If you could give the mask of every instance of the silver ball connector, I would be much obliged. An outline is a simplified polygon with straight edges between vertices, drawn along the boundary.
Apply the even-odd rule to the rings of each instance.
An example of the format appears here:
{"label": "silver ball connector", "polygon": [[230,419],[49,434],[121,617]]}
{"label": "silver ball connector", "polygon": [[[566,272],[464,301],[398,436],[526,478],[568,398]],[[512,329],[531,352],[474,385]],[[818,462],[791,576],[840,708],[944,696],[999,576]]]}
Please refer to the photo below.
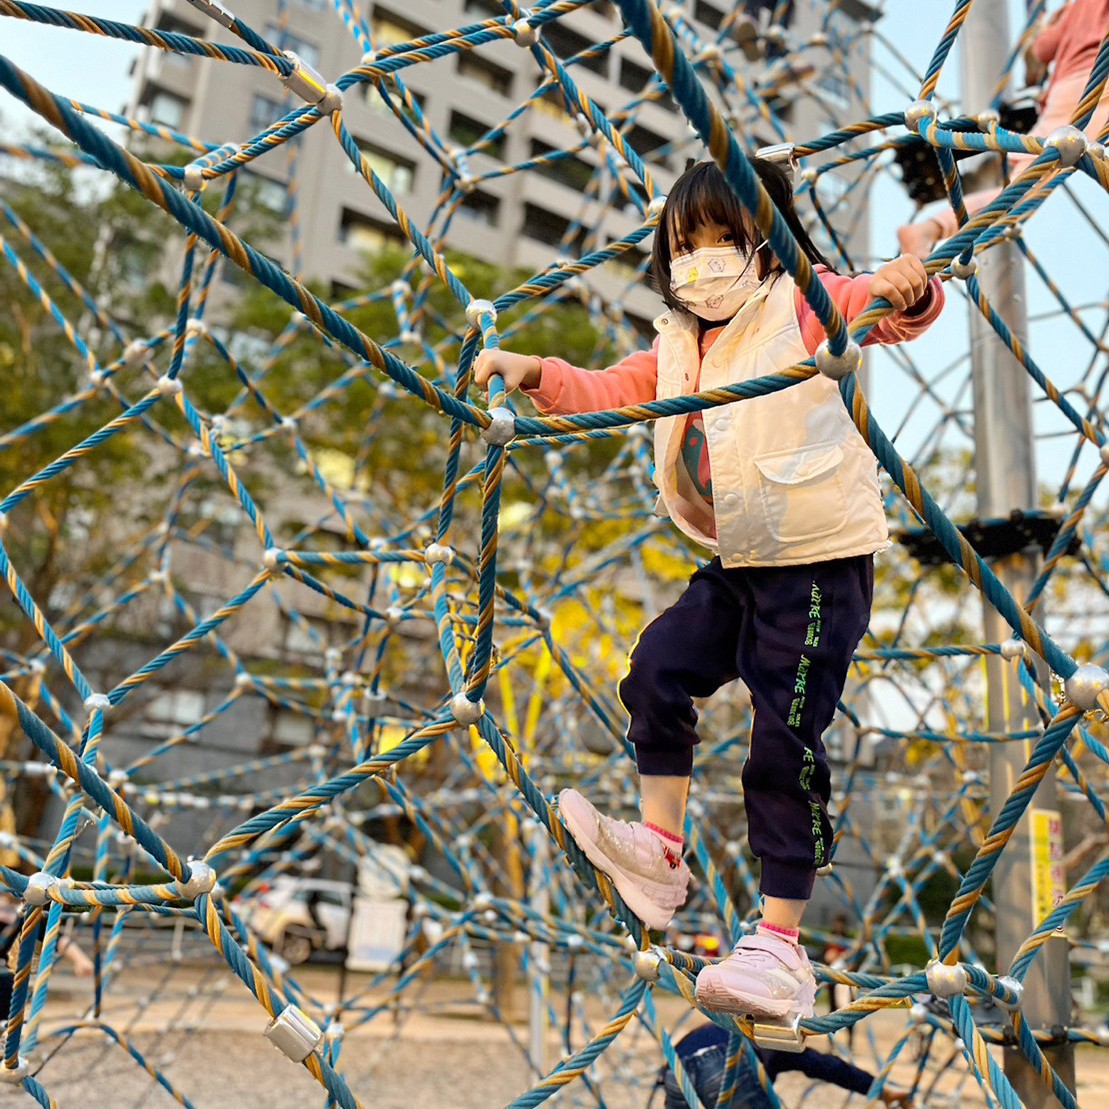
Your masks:
{"label": "silver ball connector", "polygon": [[466,308],[465,313],[467,323],[474,328],[481,328],[481,315],[490,315],[494,323],[497,317],[497,312],[492,302],[486,299],[475,299],[470,301]]}
{"label": "silver ball connector", "polygon": [[838,381],[859,370],[862,364],[862,352],[858,342],[849,340],[843,353],[839,355],[832,354],[827,338],[818,347],[815,357],[815,366],[821,374],[833,380]]}
{"label": "silver ball connector", "polygon": [[965,993],[969,981],[967,973],[961,963],[950,965],[934,960],[927,965],[926,972],[926,977],[929,989],[935,997],[945,999]]}
{"label": "silver ball connector", "polygon": [[499,406],[489,410],[491,423],[481,431],[481,438],[491,445],[504,447],[514,439],[516,434],[516,416],[508,407]]}
{"label": "silver ball connector", "polygon": [[937,113],[934,103],[926,100],[918,100],[911,103],[905,110],[905,126],[915,132],[919,130],[919,126],[922,122],[935,120]]}
{"label": "silver ball connector", "polygon": [[1060,165],[1067,168],[1073,167],[1087,152],[1088,140],[1085,134],[1075,126],[1067,124],[1054,130],[1045,139],[1045,149],[1053,149],[1058,152]]}
{"label": "silver ball connector", "polygon": [[452,715],[457,722],[466,726],[476,724],[484,714],[485,710],[484,700],[473,701],[463,691],[451,697],[450,710]]}
{"label": "silver ball connector", "polygon": [[637,950],[633,956],[633,968],[637,976],[641,979],[648,982],[655,982],[660,979],[661,967],[664,960],[657,948],[653,947],[647,950]]}
{"label": "silver ball connector", "polygon": [[1090,711],[1098,707],[1098,696],[1109,688],[1109,675],[1104,668],[1091,664],[1084,664],[1079,666],[1063,685],[1069,702],[1083,711]]}

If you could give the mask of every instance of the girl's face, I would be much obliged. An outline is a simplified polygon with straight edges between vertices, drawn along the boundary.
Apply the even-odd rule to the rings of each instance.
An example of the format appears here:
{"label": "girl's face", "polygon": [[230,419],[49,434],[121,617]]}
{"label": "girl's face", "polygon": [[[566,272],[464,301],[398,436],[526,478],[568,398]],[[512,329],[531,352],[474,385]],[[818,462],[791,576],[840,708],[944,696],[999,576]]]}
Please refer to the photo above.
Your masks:
{"label": "girl's face", "polygon": [[685,255],[699,249],[730,245],[734,243],[735,237],[731,229],[722,224],[710,220],[684,232],[675,232],[672,241],[672,252],[674,256]]}
{"label": "girl's face", "polygon": [[[712,219],[708,219],[688,229],[671,227],[671,253],[674,258],[689,254],[698,249],[736,245],[736,236],[731,228]],[[763,277],[761,259],[756,259],[760,278]],[[750,234],[752,241],[755,236]]]}

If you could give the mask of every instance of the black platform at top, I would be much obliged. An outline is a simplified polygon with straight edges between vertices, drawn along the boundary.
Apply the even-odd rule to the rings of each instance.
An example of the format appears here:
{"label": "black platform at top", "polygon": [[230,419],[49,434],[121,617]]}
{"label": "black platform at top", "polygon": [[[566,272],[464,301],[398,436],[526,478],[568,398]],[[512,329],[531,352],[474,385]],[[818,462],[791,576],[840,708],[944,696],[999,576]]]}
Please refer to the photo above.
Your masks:
{"label": "black platform at top", "polygon": [[[1058,517],[1042,512],[1023,512],[1016,510],[1008,517],[985,520],[975,519],[958,526],[958,530],[983,559],[990,560],[1005,557],[1038,546],[1045,555],[1049,551],[1063,524]],[[934,565],[953,561],[931,530],[924,526],[895,532],[894,537],[916,559],[924,565]],[[1067,548],[1067,554],[1076,554],[1082,545],[1076,534]]]}
{"label": "black platform at top", "polygon": [[[911,200],[921,205],[942,199],[946,196],[942,173],[934,146],[917,135],[911,141],[896,146],[894,157]],[[999,109],[999,127],[1022,135],[1030,132],[1038,117],[1038,109],[1035,103],[1023,100],[1011,104],[1003,104]],[[944,129],[962,133],[980,132],[976,120],[964,118],[950,122]],[[957,149],[951,151],[956,162],[983,152]]]}

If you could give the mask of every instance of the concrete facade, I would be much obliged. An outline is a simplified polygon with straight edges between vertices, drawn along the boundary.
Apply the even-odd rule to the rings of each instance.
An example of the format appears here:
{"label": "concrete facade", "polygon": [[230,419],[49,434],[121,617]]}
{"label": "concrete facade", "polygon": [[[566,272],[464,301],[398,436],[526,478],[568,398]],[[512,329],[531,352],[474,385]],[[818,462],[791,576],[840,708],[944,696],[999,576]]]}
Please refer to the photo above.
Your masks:
{"label": "concrete facade", "polygon": [[[529,106],[490,151],[466,155],[461,169],[477,183],[461,204],[443,240],[446,246],[501,266],[542,273],[556,258],[619,239],[640,224],[613,189],[612,175],[597,149],[584,145],[571,160],[523,173],[497,174],[551,149],[566,150],[582,142],[582,135],[555,95]],[[294,144],[256,161],[252,171],[275,208],[290,198],[293,179],[302,253],[301,276],[330,282],[333,292],[348,292],[356,285],[361,251],[402,239],[390,214],[354,170],[327,124],[318,124]],[[147,51],[136,65],[130,112],[138,118],[162,122],[209,141],[244,141],[287,112],[294,103],[274,75],[258,68]],[[405,68],[398,75],[419,101],[429,129],[442,140],[446,157],[472,145],[481,133],[504,122],[538,87],[545,74],[532,55],[509,39]],[[724,58],[778,111],[791,137],[811,138],[865,113],[865,80],[840,74],[829,49],[811,44],[795,56],[814,68],[799,87],[781,60],[749,62],[728,40]],[[444,171],[368,85],[345,94],[343,122],[401,205],[424,231],[443,198]],[[354,38],[324,0],[287,0],[284,31],[278,29],[276,0],[240,0],[234,13],[280,46],[296,50],[330,81],[357,64],[362,56]],[[495,0],[374,0],[358,5],[378,49],[440,30],[471,25],[504,12]],[[620,126],[663,192],[691,157],[704,156],[698,141],[670,101],[641,103]],[[654,72],[638,41],[628,37],[602,56],[569,69],[578,86],[612,119],[637,98]],[[874,10],[855,0],[829,15],[824,2],[798,2],[788,42],[809,44],[817,31],[849,45],[849,72],[866,74],[866,39],[857,32]],[[616,4],[598,3],[543,28],[544,40],[562,59],[619,33],[620,20]],[[644,321],[657,312],[658,298],[616,263],[589,274],[589,288]],[[146,24],[240,46],[242,42],[203,17],[184,0],[153,0]],[[782,140],[737,83],[725,107],[747,149]],[[711,43],[729,5],[723,0],[697,0],[673,7],[702,42]],[[560,231],[576,220],[593,234],[560,249]],[[291,232],[272,251],[285,266],[291,259]],[[825,204],[833,202],[844,181],[823,180]]]}

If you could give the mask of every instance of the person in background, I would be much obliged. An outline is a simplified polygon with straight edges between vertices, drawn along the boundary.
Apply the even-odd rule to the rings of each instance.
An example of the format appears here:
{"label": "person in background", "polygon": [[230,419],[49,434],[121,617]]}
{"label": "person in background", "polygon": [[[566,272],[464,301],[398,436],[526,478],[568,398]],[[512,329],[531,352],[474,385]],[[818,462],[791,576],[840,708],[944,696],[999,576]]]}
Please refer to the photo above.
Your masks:
{"label": "person in background", "polygon": [[[771,1082],[780,1074],[791,1071],[801,1072],[811,1079],[833,1085],[864,1096],[869,1090],[875,1075],[833,1055],[811,1049],[793,1053],[762,1048],[752,1044],[752,1048],[764,1067]],[[726,1067],[728,1034],[715,1024],[707,1023],[688,1033],[674,1048],[703,1105],[715,1106],[722,1087]],[[740,1055],[741,1072],[736,1083],[736,1093],[723,1109],[771,1109],[772,1103],[760,1084],[748,1053]],[[660,1083],[665,1091],[664,1109],[690,1109],[676,1076],[667,1066],[660,1074]],[[911,1092],[887,1083],[879,1096],[882,1103],[902,1109],[914,1109]],[[812,1104],[821,1106],[827,1103],[816,1096]]]}
{"label": "person in background", "polygon": [[[1069,123],[1088,79],[1101,42],[1109,30],[1109,0],[1070,0],[1045,21],[1032,43],[1026,59],[1029,79],[1041,78],[1050,65],[1050,76],[1042,98],[1040,115],[1033,129],[1036,136],[1044,140],[1056,128]],[[958,219],[947,201],[942,206],[916,222],[904,225],[897,231],[901,252],[926,259],[940,240],[951,237],[958,231]],[[1094,139],[1109,120],[1109,87],[1108,83],[1085,131],[1090,140]],[[964,199],[968,214],[971,218],[997,197],[1002,189],[995,187],[968,194]],[[1035,160],[1035,154],[1007,154],[1010,179],[1014,179]]]}

